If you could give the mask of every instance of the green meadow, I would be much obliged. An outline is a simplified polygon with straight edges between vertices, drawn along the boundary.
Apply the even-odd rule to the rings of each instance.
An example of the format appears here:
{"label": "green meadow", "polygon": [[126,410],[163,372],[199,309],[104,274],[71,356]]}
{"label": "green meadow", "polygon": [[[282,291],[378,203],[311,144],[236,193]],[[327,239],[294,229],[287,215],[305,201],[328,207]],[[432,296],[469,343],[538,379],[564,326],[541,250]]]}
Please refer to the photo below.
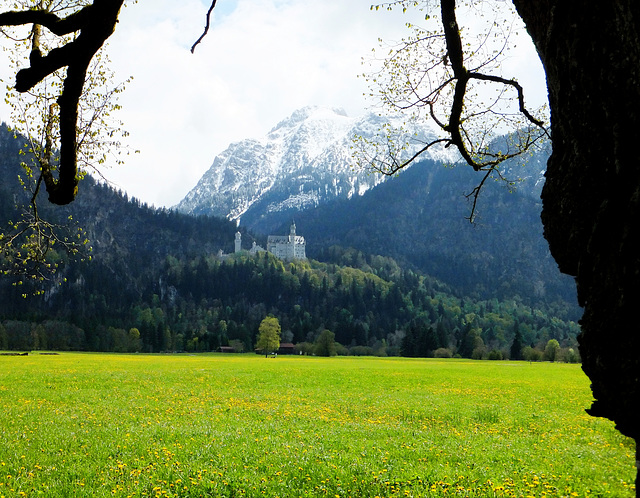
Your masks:
{"label": "green meadow", "polygon": [[222,496],[317,497],[451,497],[627,497],[633,495],[635,449],[633,441],[618,434],[610,421],[589,417],[584,410],[591,404],[589,381],[576,364],[385,358],[264,357],[256,355],[132,355],[67,353],[58,355],[0,356],[0,496],[103,497],[109,496],[162,497]]}

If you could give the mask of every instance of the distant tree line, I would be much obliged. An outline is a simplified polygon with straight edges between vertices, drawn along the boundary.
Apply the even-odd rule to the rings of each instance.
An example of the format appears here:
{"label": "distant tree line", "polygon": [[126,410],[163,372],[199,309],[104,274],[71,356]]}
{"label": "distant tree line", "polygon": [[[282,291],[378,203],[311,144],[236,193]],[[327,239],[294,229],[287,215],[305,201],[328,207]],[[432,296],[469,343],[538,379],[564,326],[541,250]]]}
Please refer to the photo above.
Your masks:
{"label": "distant tree line", "polygon": [[[281,340],[299,345],[299,351],[310,353],[322,334],[332,334],[335,345],[337,354],[372,355],[400,355],[413,357],[518,358],[533,360],[544,359],[546,346],[552,339],[558,343],[557,359],[578,360],[568,352],[576,350],[577,323],[559,318],[562,309],[538,310],[515,301],[479,301],[455,296],[447,286],[430,277],[403,270],[391,259],[333,247],[334,259],[349,261],[360,268],[313,261],[284,262],[265,252],[252,257],[247,253],[235,254],[222,261],[215,255],[188,257],[166,256],[162,266],[136,283],[144,288],[133,291],[114,278],[113,269],[94,262],[85,262],[68,272],[66,281],[42,298],[39,310],[17,298],[10,300],[22,309],[23,319],[5,319],[0,328],[0,349],[48,349],[134,352],[189,351],[213,351],[232,344],[245,351],[252,351],[256,346],[260,323],[268,314],[277,318],[282,329]],[[48,304],[56,303],[56,316],[53,320]]]}

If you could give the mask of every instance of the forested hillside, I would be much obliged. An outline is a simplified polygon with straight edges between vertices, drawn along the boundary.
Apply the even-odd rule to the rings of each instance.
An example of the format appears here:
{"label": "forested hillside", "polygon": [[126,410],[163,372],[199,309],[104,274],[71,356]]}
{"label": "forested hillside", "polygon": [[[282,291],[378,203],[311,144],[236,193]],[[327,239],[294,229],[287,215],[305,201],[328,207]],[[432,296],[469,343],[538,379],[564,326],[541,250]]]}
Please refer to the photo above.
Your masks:
{"label": "forested hillside", "polygon": [[[333,244],[356,248],[366,253],[390,256],[403,266],[438,278],[463,295],[484,299],[509,299],[517,296],[531,306],[544,307],[559,300],[573,307],[575,319],[581,315],[576,303],[573,279],[560,273],[543,238],[540,217],[541,206],[532,180],[510,188],[503,182],[489,182],[484,186],[479,198],[474,225],[468,221],[472,205],[465,197],[480,182],[480,176],[467,167],[445,168],[442,164],[426,161],[413,166],[395,178],[378,186],[363,196],[344,201],[338,201],[295,215],[299,232],[307,236],[309,256],[326,261],[326,249]],[[526,168],[520,171],[520,176],[529,172]],[[284,224],[279,232],[286,233]],[[512,171],[513,178],[519,173]]]}
{"label": "forested hillside", "polygon": [[[282,325],[283,340],[294,342],[303,350],[325,329],[333,331],[344,352],[355,354],[402,354],[412,356],[458,354],[465,356],[509,355],[516,333],[523,346],[536,346],[541,350],[549,339],[557,339],[562,347],[573,348],[578,328],[572,321],[572,309],[563,300],[549,301],[536,310],[517,296],[502,300],[465,297],[433,277],[403,267],[391,258],[333,245],[318,251],[326,262],[314,261],[285,263],[264,252],[254,257],[245,252],[220,260],[218,250],[231,251],[236,226],[227,220],[191,216],[150,208],[88,177],[75,203],[63,208],[49,206],[43,198],[40,203],[42,217],[66,221],[70,215],[84,230],[92,247],[91,258],[68,260],[60,253],[61,269],[44,283],[43,295],[34,295],[28,284],[16,286],[17,277],[4,276],[0,282],[0,349],[65,349],[112,351],[210,351],[231,343],[240,349],[252,350],[260,321],[269,314],[276,316]],[[0,135],[2,220],[16,219],[15,203],[25,202],[26,196],[13,179],[17,173],[17,145],[5,128]],[[250,244],[254,237],[244,232],[242,242]],[[324,241],[340,242],[339,237],[330,235]]]}
{"label": "forested hillside", "polygon": [[23,320],[6,320],[0,334],[0,348],[19,349],[43,348],[112,351],[211,351],[236,340],[244,350],[252,350],[260,321],[269,314],[279,317],[283,330],[283,340],[298,343],[313,343],[323,329],[332,330],[340,344],[351,347],[351,354],[401,354],[409,356],[430,356],[440,348],[468,357],[486,355],[492,351],[508,356],[517,330],[524,346],[537,346],[541,350],[549,339],[556,339],[565,348],[575,347],[576,324],[547,313],[560,310],[535,310],[516,301],[479,301],[454,297],[446,286],[431,278],[401,270],[392,260],[334,248],[334,259],[361,260],[362,268],[315,262],[284,263],[266,252],[253,257],[243,252],[222,261],[212,255],[179,259],[169,254],[153,279],[138,280],[142,293],[124,291],[113,277],[118,273],[94,262],[72,265],[67,273],[70,283],[63,285],[39,306],[14,298],[14,315]]}

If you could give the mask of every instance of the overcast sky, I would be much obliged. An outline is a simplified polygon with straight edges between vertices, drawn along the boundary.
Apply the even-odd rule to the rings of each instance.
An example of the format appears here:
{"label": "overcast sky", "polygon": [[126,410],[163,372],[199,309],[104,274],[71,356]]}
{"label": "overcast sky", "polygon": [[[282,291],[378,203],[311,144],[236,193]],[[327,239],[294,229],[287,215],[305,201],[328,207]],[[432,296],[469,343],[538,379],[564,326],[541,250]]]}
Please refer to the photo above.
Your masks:
{"label": "overcast sky", "polygon": [[[108,51],[119,81],[134,77],[121,98],[123,109],[118,116],[130,133],[129,145],[141,152],[128,158],[126,164],[105,170],[105,176],[117,187],[150,204],[169,207],[180,201],[210,166],[214,158],[232,142],[265,135],[274,125],[297,109],[307,105],[324,105],[344,108],[350,116],[358,116],[376,104],[362,97],[367,88],[364,80],[356,76],[365,70],[360,61],[378,46],[378,37],[390,41],[399,40],[407,34],[405,22],[424,20],[424,15],[370,10],[371,0],[325,0],[319,3],[306,0],[218,0],[209,34],[192,55],[188,49],[202,32],[210,0],[140,0],[123,10],[115,34],[110,38]],[[508,74],[516,74],[527,90],[531,102],[541,104],[546,94],[540,64],[531,45],[520,36],[517,52],[509,60]],[[0,117],[5,120],[9,117],[5,107],[0,107]],[[7,77],[7,68],[3,64],[1,76]]]}

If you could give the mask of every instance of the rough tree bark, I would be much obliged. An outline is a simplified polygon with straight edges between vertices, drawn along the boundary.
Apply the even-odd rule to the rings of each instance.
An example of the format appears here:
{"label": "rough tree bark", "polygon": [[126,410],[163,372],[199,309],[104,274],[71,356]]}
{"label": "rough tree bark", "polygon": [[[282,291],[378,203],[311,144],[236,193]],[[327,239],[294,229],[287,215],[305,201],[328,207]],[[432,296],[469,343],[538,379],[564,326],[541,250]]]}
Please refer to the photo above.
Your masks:
{"label": "rough tree bark", "polygon": [[640,139],[640,3],[636,0],[611,0],[587,3],[577,0],[513,0],[537,48],[546,72],[551,114],[552,155],[549,159],[544,189],[542,221],[550,249],[562,272],[575,276],[579,302],[584,308],[579,341],[584,370],[591,380],[595,401],[589,411],[592,415],[612,419],[621,433],[640,441],[640,322],[637,311],[640,300],[640,162],[638,158]]}

